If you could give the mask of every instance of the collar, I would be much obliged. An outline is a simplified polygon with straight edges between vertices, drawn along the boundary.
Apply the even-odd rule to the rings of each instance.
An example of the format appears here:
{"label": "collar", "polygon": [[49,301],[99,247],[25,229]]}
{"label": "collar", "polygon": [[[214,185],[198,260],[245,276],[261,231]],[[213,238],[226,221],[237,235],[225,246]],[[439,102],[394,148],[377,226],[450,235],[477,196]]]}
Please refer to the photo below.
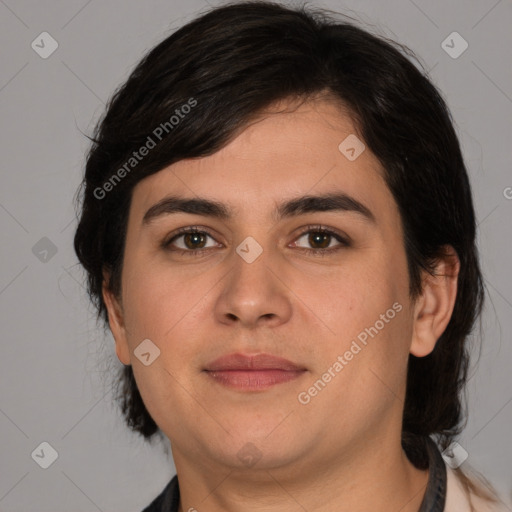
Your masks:
{"label": "collar", "polygon": [[426,490],[419,512],[443,512],[445,509],[445,505],[447,490],[447,472],[444,460],[435,442],[430,437],[426,437],[429,466],[429,476]]}

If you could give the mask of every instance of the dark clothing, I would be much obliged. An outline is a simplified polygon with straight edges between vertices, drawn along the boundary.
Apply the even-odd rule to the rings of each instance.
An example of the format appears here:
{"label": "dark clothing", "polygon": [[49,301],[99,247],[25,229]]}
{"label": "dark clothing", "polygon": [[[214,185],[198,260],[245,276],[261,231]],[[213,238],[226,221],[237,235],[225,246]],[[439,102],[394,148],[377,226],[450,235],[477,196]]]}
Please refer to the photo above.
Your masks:
{"label": "dark clothing", "polygon": [[[429,477],[427,487],[419,512],[443,512],[445,507],[447,484],[447,475],[445,463],[439,450],[434,442],[429,437],[428,439]],[[161,493],[149,506],[145,508],[142,512],[177,512],[178,510],[180,496],[177,476],[174,476]]]}
{"label": "dark clothing", "polygon": [[175,475],[160,494],[152,502],[149,506],[145,508],[142,512],[178,512],[179,498],[180,496],[177,475]]}

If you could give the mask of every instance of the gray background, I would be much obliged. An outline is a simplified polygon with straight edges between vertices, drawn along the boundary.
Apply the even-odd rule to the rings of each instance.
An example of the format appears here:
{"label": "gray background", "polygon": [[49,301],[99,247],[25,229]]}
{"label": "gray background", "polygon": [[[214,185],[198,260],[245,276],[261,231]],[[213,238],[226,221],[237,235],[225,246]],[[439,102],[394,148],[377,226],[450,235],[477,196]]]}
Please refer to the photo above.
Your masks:
{"label": "gray background", "polygon": [[[110,373],[118,364],[111,337],[97,327],[83,287],[83,276],[73,251],[72,239],[76,222],[72,201],[82,174],[87,139],[109,96],[148,49],[208,6],[203,1],[165,1],[75,0],[69,1],[0,0],[0,85],[1,151],[0,222],[1,230],[0,303],[2,334],[0,365],[0,511],[141,511],[161,490],[175,471],[160,445],[151,446],[125,428],[109,391]],[[423,59],[435,83],[442,89],[453,113],[473,185],[479,228],[479,243],[489,299],[483,319],[483,348],[478,366],[473,365],[469,385],[470,419],[459,442],[469,454],[468,461],[509,497],[512,491],[511,384],[512,275],[510,268],[512,200],[506,198],[507,187],[512,187],[511,163],[512,63],[512,4],[509,0],[433,1],[330,1],[309,3],[342,10],[376,26],[376,30],[410,46]],[[60,44],[50,58],[42,59],[31,47],[31,42],[45,30]],[[455,60],[446,53],[440,43],[455,30],[470,44],[467,50]],[[44,440],[54,447],[59,457],[48,469],[42,469],[30,455]]]}

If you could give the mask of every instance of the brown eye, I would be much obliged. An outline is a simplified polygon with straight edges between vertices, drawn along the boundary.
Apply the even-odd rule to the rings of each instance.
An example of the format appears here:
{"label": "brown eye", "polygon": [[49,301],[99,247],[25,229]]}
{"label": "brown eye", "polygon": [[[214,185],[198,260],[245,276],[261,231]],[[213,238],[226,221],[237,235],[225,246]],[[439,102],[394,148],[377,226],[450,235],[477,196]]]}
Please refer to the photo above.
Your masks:
{"label": "brown eye", "polygon": [[185,246],[189,249],[204,248],[206,237],[203,233],[196,232],[194,233],[189,233],[182,235]]}
{"label": "brown eye", "polygon": [[316,232],[310,232],[308,239],[308,243],[315,247],[312,248],[319,248],[323,249],[329,247],[332,236],[328,234],[324,233]]}
{"label": "brown eye", "polygon": [[[308,226],[308,229],[301,234],[291,246],[296,247],[309,254],[320,256],[330,254],[350,245],[348,240],[332,230],[320,227],[312,227]],[[209,249],[222,246],[222,244],[217,243],[211,234],[206,231],[197,229],[199,227],[189,227],[181,229],[168,240],[162,243],[162,247],[166,250],[188,255],[200,255],[205,253]],[[303,247],[298,244],[303,238],[309,247]],[[208,246],[208,239],[212,240]]]}
{"label": "brown eye", "polygon": [[[199,254],[204,250],[219,246],[208,232],[199,230],[196,228],[184,228],[178,231],[178,233],[173,236],[167,241],[163,242],[162,246],[165,250],[180,252],[182,253]],[[213,240],[208,246],[208,239]]]}
{"label": "brown eye", "polygon": [[349,246],[349,242],[333,231],[322,228],[309,228],[308,231],[303,232],[293,245],[296,247],[301,247],[297,244],[302,240],[310,247],[303,247],[304,250],[309,253],[327,253],[335,251],[343,247]]}

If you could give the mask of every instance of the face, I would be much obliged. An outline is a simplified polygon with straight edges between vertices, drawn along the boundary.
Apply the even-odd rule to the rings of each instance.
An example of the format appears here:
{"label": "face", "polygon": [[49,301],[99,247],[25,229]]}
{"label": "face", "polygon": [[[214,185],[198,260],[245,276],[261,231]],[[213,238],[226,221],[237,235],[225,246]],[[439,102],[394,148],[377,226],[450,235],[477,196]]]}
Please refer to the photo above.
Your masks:
{"label": "face", "polygon": [[[122,279],[121,305],[118,310],[110,303],[109,311],[119,360],[132,365],[136,381],[149,413],[171,441],[175,461],[188,457],[210,466],[241,467],[256,458],[261,468],[273,468],[306,460],[319,466],[353,450],[362,450],[369,436],[382,439],[400,431],[407,363],[413,335],[413,308],[408,295],[409,284],[401,223],[397,206],[383,178],[383,168],[368,148],[361,150],[352,121],[334,104],[316,100],[287,113],[268,112],[218,152],[205,158],[183,160],[139,182],[134,191],[129,215]],[[176,203],[158,204],[170,197],[215,202],[217,209],[190,203],[177,211]],[[214,360],[234,354],[238,356],[215,365]],[[304,195],[319,199],[300,202]],[[267,355],[288,360],[288,365]],[[112,320],[117,310],[120,321]]]}

